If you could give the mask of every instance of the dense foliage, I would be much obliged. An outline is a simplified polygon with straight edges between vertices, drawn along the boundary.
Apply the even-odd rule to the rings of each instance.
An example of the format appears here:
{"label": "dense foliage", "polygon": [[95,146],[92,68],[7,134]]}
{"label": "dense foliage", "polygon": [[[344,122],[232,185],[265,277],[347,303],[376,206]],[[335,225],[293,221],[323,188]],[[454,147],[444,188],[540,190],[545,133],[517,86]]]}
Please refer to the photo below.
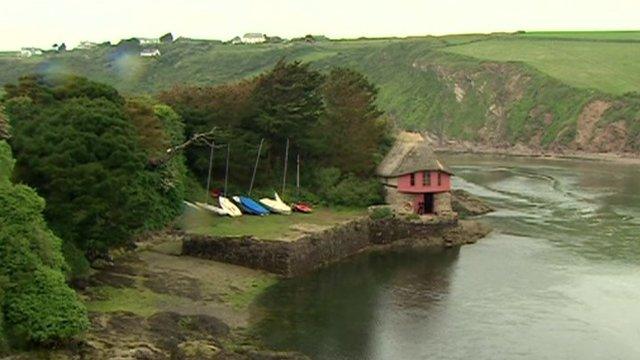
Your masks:
{"label": "dense foliage", "polygon": [[12,184],[9,178],[13,164],[8,144],[4,141],[0,141],[0,204],[0,264],[0,351],[3,345],[2,335],[10,337],[12,343],[49,343],[71,338],[86,329],[88,325],[86,310],[77,298],[75,293],[66,285],[63,273],[67,268],[61,252],[61,240],[49,230],[42,216],[44,201],[30,187]]}
{"label": "dense foliage", "polygon": [[[264,139],[256,182],[260,189],[272,189],[282,180],[286,141],[290,141],[288,176],[291,186],[295,179],[295,167],[298,154],[302,160],[302,180],[305,197],[337,205],[365,206],[380,201],[379,183],[369,180],[374,174],[374,166],[388,142],[388,126],[376,104],[377,89],[362,75],[350,70],[336,68],[326,75],[312,69],[306,63],[280,61],[269,71],[250,80],[216,87],[176,87],[159,95],[162,101],[171,105],[184,118],[187,135],[217,128],[217,142],[230,145],[230,180],[241,192],[248,188],[260,141]],[[189,166],[198,179],[206,180],[210,150],[206,147],[191,148],[187,153]],[[214,178],[220,183],[224,176],[226,151],[214,151]]]}
{"label": "dense foliage", "polygon": [[0,140],[7,139],[10,137],[10,128],[9,123],[5,116],[2,108],[0,108]]}
{"label": "dense foliage", "polygon": [[[140,197],[139,201],[145,204],[145,216],[144,229],[157,229],[162,227],[182,212],[182,202],[184,198],[186,167],[183,155],[178,155],[170,161],[161,163],[152,171],[144,171],[141,179],[144,191],[136,194]],[[167,105],[155,104],[150,100],[146,99],[127,100],[126,107],[127,117],[131,119],[137,130],[139,140],[146,158],[156,160],[164,157],[168,148],[184,141],[184,131],[181,117]],[[147,191],[152,188],[156,191]]]}
{"label": "dense foliage", "polygon": [[389,129],[376,105],[377,88],[372,84],[361,74],[353,70],[341,68],[336,68],[331,70],[321,89],[325,104],[325,108],[317,128],[317,138],[322,139],[320,151],[326,164],[337,168],[344,172],[353,172],[360,175],[365,175],[371,172],[379,160],[375,155],[380,154],[380,148],[388,138],[386,133]]}
{"label": "dense foliage", "polygon": [[47,201],[45,216],[55,232],[66,241],[64,248],[73,266],[78,250],[96,256],[112,247],[128,244],[133,234],[141,230],[160,227],[178,213],[181,205],[183,166],[180,157],[158,168],[149,168],[148,161],[169,144],[182,139],[179,117],[169,109],[140,100],[126,101],[113,88],[81,78],[50,78],[32,76],[22,78],[18,84],[6,87],[6,111],[13,128],[12,144],[17,158],[16,175],[18,179],[36,188]]}

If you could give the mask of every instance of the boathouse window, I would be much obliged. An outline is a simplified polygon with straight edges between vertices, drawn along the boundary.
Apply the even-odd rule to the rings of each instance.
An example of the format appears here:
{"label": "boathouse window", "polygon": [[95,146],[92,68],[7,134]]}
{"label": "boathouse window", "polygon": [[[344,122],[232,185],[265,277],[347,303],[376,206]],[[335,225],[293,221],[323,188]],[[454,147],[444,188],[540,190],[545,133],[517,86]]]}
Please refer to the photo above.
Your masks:
{"label": "boathouse window", "polygon": [[429,171],[424,171],[423,174],[423,186],[431,186],[430,175]]}
{"label": "boathouse window", "polygon": [[442,175],[441,177],[442,173],[440,172],[438,172],[437,183],[438,186],[441,186],[442,184]]}
{"label": "boathouse window", "polygon": [[412,173],[410,175],[410,184],[411,186],[415,186],[415,175],[416,174]]}

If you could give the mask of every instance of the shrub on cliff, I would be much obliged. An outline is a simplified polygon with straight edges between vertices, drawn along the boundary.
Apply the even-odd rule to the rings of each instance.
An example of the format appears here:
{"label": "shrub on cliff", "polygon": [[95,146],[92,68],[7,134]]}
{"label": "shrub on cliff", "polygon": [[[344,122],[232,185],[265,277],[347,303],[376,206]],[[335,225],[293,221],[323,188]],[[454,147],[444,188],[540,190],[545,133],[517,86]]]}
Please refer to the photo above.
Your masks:
{"label": "shrub on cliff", "polygon": [[24,185],[14,185],[9,178],[13,163],[7,142],[0,141],[0,164],[5,171],[0,172],[0,262],[0,334],[10,335],[12,343],[45,343],[70,339],[89,327],[85,308],[65,282],[64,272],[66,267],[61,251],[61,240],[49,230],[42,216],[44,201],[30,188]]}

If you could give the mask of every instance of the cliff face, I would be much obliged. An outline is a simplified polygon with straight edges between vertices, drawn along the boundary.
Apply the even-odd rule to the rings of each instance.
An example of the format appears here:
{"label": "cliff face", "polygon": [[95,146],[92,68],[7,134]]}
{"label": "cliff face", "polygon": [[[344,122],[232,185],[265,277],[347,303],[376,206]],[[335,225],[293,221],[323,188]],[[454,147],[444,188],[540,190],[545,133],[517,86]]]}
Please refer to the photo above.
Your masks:
{"label": "cliff face", "polygon": [[533,150],[566,151],[629,153],[640,153],[640,96],[630,95],[617,97],[595,91],[572,88],[531,68],[516,63],[476,62],[470,59],[447,60],[447,55],[437,54],[433,57],[415,61],[412,66],[424,73],[426,77],[435,77],[438,83],[431,87],[440,94],[437,102],[433,102],[423,121],[424,128],[435,136],[459,143],[466,141],[468,146],[472,144],[498,148],[519,147]]}
{"label": "cliff face", "polygon": [[123,45],[49,55],[36,59],[0,58],[0,83],[15,81],[19,75],[35,71],[54,72],[70,72],[108,83],[127,93],[153,93],[177,84],[219,84],[257,75],[268,69],[281,58],[312,62],[314,67],[324,70],[334,66],[351,67],[364,73],[380,87],[379,103],[400,127],[410,130],[424,131],[460,144],[472,144],[504,149],[514,147],[533,150],[632,153],[640,153],[640,97],[638,93],[614,95],[594,90],[577,88],[521,62],[499,62],[468,57],[446,50],[461,44],[483,45],[488,36],[454,37],[343,41],[332,41],[244,46],[223,45],[218,42],[179,40],[172,44],[159,45],[163,55],[157,59],[141,59],[137,50]]}

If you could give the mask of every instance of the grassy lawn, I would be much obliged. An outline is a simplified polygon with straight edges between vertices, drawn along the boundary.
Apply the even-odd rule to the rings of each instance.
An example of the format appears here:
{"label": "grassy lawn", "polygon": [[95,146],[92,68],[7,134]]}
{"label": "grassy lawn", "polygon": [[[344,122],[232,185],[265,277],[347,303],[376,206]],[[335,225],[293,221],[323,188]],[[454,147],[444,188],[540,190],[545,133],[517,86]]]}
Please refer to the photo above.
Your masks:
{"label": "grassy lawn", "polygon": [[294,213],[290,215],[279,215],[273,214],[263,217],[245,215],[238,218],[220,217],[204,211],[198,211],[191,209],[186,209],[181,221],[182,227],[190,233],[224,236],[231,236],[252,235],[261,239],[284,240],[294,240],[306,230],[313,230],[334,225],[366,214],[366,209],[333,209],[321,208],[316,210],[311,214]]}
{"label": "grassy lawn", "polygon": [[[525,37],[518,37],[510,39],[500,39],[483,41],[465,45],[449,47],[446,51],[482,59],[497,61],[516,61],[525,63],[570,85],[581,88],[592,88],[613,94],[622,94],[627,92],[640,90],[640,62],[636,61],[640,56],[640,45],[635,43],[596,41],[544,40],[529,40]],[[640,33],[631,33],[627,36],[634,36],[640,39]],[[602,37],[614,35],[601,34]]]}
{"label": "grassy lawn", "polygon": [[88,301],[86,303],[88,311],[102,312],[128,311],[142,316],[147,317],[155,313],[160,309],[169,305],[178,304],[181,302],[181,298],[165,294],[158,294],[148,289],[132,288],[115,288],[107,286],[93,290],[100,294],[101,300]]}

